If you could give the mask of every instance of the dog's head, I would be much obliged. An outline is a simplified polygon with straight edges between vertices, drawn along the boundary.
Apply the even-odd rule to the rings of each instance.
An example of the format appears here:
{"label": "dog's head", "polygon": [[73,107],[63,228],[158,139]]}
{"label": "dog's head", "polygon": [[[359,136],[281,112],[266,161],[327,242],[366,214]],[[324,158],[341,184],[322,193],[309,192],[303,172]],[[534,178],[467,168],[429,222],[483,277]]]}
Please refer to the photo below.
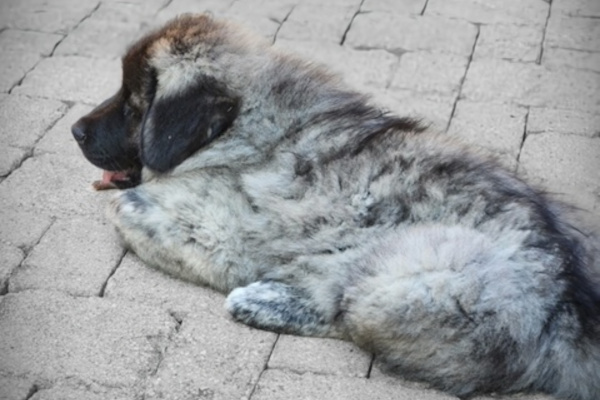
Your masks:
{"label": "dog's head", "polygon": [[123,78],[120,90],[73,125],[72,133],[87,159],[95,165],[105,170],[103,181],[96,184],[97,189],[134,186],[140,183],[141,170],[144,166],[157,173],[164,173],[171,170],[202,147],[207,145],[228,130],[233,123],[239,111],[239,98],[220,80],[216,60],[223,55],[223,43],[226,39],[227,25],[204,15],[180,17],[159,30],[143,38],[132,46],[122,60]]}

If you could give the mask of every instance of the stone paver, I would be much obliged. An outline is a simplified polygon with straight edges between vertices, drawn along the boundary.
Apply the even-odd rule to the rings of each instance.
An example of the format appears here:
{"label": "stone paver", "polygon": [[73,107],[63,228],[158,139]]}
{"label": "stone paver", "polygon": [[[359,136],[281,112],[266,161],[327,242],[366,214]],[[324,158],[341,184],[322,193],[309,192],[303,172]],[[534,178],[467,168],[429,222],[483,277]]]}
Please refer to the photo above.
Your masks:
{"label": "stone paver", "polygon": [[401,400],[458,400],[458,398],[438,392],[401,386],[398,382],[384,381],[378,381],[356,378],[339,377],[313,374],[308,372],[302,373],[274,370],[267,370],[263,375],[257,387],[253,400],[297,399],[314,400],[322,399],[335,400],[357,400],[361,399],[384,400],[392,399]]}
{"label": "stone paver", "polygon": [[[223,294],[174,279],[145,265],[134,255],[121,248],[116,234],[103,214],[111,192],[93,192],[90,185],[102,172],[87,162],[69,134],[72,123],[118,89],[121,76],[120,57],[132,39],[181,13],[209,11],[242,22],[280,46],[331,67],[350,85],[371,95],[375,103],[394,113],[411,116],[481,149],[549,192],[584,209],[582,216],[592,225],[600,228],[600,3],[596,0],[330,0],[30,0],[0,2],[0,261],[0,400],[261,399],[367,399],[454,400],[458,398],[383,373],[369,355],[348,342],[272,334],[237,324],[225,313]],[[551,400],[542,395],[481,397],[475,400]]]}
{"label": "stone paver", "polygon": [[[372,12],[357,15],[352,24],[352,28],[347,34],[345,44],[355,48],[368,49],[384,49],[398,53],[417,50],[425,50],[440,53],[449,53],[467,56],[471,54],[477,33],[477,27],[467,22],[435,16],[421,16],[397,14],[386,12]],[[447,34],[453,32],[452,36]]]}
{"label": "stone paver", "polygon": [[[123,252],[118,239],[114,233],[114,228],[106,221],[99,221],[85,217],[58,220],[54,223],[20,266],[11,276],[9,288],[9,292],[17,292],[34,289],[57,290],[75,296],[96,296],[100,295],[108,278],[122,257]],[[61,251],[57,252],[58,247]]]}
{"label": "stone paver", "polygon": [[365,378],[368,374],[371,362],[371,355],[362,351],[351,343],[337,340],[299,337],[281,334],[269,360],[268,369],[281,369],[293,371],[305,371],[317,374],[322,374]]}
{"label": "stone paver", "polygon": [[481,103],[473,103],[466,101],[459,101],[456,108],[448,133],[461,138],[465,142],[484,148],[489,153],[499,158],[508,168],[515,170],[524,135],[527,112],[526,108],[513,105]]}
{"label": "stone paver", "polygon": [[23,293],[7,295],[0,304],[0,315],[2,319],[0,326],[0,374],[35,375],[42,386],[55,381],[74,377],[83,381],[95,382],[104,386],[133,386],[154,370],[161,359],[170,337],[175,331],[176,321],[163,311],[140,304],[124,302],[115,303],[101,298],[74,298],[61,293],[28,291]]}

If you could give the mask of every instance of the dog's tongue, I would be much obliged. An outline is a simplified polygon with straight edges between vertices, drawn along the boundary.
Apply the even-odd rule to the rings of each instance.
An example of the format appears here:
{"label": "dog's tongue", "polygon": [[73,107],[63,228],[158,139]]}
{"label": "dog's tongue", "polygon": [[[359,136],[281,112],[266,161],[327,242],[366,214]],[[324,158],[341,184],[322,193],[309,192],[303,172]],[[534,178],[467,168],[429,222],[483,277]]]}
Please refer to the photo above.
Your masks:
{"label": "dog's tongue", "polygon": [[110,171],[104,170],[102,175],[102,179],[97,181],[93,182],[92,186],[97,190],[101,190],[116,189],[117,187],[114,183],[120,181],[125,181],[129,179],[126,171]]}

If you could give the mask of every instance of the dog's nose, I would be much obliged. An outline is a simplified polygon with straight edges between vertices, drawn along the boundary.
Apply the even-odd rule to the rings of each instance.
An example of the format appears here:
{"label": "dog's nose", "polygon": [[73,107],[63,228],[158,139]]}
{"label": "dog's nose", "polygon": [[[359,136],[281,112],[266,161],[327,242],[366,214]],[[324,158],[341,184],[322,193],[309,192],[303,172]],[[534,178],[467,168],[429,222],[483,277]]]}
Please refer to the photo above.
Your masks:
{"label": "dog's nose", "polygon": [[86,136],[86,129],[87,127],[85,123],[81,120],[80,120],[74,124],[71,129],[72,134],[75,139],[79,144],[83,144],[85,142]]}

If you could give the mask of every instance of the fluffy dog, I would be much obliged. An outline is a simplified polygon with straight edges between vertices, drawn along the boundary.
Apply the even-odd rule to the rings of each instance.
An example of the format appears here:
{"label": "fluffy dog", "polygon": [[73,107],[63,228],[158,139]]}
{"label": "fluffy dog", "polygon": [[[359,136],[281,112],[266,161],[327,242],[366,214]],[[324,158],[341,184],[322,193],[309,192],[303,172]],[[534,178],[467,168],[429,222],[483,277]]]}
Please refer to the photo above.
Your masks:
{"label": "fluffy dog", "polygon": [[366,97],[349,89],[323,68],[283,53],[232,23],[201,15],[180,17],[134,44],[123,58],[123,82],[120,91],[74,125],[72,131],[88,160],[107,171],[97,187],[129,187],[111,201],[109,215],[128,246],[149,264],[178,277],[228,293],[226,306],[235,319],[262,329],[293,334],[348,339],[376,355],[388,369],[462,397],[488,392],[543,391],[565,399],[596,400],[600,395],[600,293],[598,281],[599,256],[591,238],[568,223],[562,207],[499,166],[408,119],[392,116],[371,105]]}

